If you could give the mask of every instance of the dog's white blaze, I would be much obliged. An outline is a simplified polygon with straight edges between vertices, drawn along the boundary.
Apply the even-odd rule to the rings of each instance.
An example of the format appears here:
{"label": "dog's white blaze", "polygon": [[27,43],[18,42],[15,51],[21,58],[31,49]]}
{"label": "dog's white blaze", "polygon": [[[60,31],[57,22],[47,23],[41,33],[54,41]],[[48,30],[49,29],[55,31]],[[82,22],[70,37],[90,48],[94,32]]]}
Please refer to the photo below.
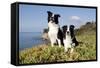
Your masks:
{"label": "dog's white blaze", "polygon": [[69,33],[70,29],[69,31],[69,26],[68,26],[67,30]]}
{"label": "dog's white blaze", "polygon": [[52,17],[54,17],[54,14],[52,14]]}

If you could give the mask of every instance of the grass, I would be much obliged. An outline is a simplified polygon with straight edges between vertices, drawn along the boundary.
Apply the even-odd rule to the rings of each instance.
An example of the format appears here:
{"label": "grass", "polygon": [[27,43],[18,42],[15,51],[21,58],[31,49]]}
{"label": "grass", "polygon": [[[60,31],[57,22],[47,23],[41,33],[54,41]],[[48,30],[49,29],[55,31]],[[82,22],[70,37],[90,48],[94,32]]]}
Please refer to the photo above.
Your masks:
{"label": "grass", "polygon": [[45,44],[35,47],[30,48],[20,51],[19,56],[19,63],[22,64],[38,63],[43,63],[58,62],[63,62],[72,61],[87,60],[95,60],[96,58],[96,34],[94,33],[92,34],[83,34],[76,36],[77,40],[80,42],[78,46],[74,48],[74,52],[70,54],[71,53],[66,53],[65,54],[64,49],[63,45],[60,49],[58,46],[51,47],[50,45],[45,45]]}

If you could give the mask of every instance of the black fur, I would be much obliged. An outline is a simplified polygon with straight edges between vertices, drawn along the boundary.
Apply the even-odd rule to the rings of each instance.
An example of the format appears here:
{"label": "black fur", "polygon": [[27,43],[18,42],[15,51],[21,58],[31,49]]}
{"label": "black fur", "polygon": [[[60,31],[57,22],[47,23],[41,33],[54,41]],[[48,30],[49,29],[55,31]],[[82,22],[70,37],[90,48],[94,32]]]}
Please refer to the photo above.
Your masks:
{"label": "black fur", "polygon": [[63,38],[66,39],[66,37],[67,25],[64,25],[62,28],[63,34]]}
{"label": "black fur", "polygon": [[74,31],[74,25],[70,25],[70,30],[71,38],[73,38],[75,36]]}
{"label": "black fur", "polygon": [[57,38],[60,39],[61,44],[64,46],[63,39],[63,33],[61,29],[59,27],[58,35],[57,33]]}
{"label": "black fur", "polygon": [[58,24],[59,22],[58,17],[60,17],[60,15],[59,14],[55,14],[54,16],[54,20],[55,24]]}
{"label": "black fur", "polygon": [[75,36],[72,40],[73,44],[74,42],[76,47],[79,43],[76,39]]}

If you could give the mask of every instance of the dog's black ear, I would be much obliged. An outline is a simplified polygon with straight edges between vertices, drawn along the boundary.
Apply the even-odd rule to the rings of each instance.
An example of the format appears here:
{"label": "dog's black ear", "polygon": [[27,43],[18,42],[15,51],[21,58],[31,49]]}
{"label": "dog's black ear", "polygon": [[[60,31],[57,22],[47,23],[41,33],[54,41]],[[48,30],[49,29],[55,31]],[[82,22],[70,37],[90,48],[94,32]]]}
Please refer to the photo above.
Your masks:
{"label": "dog's black ear", "polygon": [[51,11],[47,11],[47,13],[53,13]]}
{"label": "dog's black ear", "polygon": [[59,14],[55,14],[54,17],[56,18],[61,17]]}
{"label": "dog's black ear", "polygon": [[69,27],[74,29],[76,27],[73,25],[69,25],[71,26]]}
{"label": "dog's black ear", "polygon": [[53,13],[51,11],[47,11],[48,15],[52,15]]}
{"label": "dog's black ear", "polygon": [[58,14],[56,14],[57,17],[62,17]]}
{"label": "dog's black ear", "polygon": [[48,15],[48,23],[50,20],[50,16],[51,18],[53,13],[51,11],[47,11]]}
{"label": "dog's black ear", "polygon": [[59,14],[56,16],[61,17]]}

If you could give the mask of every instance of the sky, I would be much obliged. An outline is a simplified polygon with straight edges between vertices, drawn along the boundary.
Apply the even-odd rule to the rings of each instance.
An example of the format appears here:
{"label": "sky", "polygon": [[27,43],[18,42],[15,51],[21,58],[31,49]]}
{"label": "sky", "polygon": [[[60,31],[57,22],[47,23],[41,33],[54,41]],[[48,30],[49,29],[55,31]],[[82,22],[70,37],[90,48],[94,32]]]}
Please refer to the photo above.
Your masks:
{"label": "sky", "polygon": [[73,25],[77,28],[78,28],[82,25],[89,21],[96,21],[96,9],[92,8],[84,8],[80,7],[82,8],[77,7],[79,8],[75,7],[64,7],[50,6],[36,5],[32,5],[20,4],[19,7],[19,32],[43,32],[43,29],[48,27],[48,23],[47,18],[48,16],[47,11],[50,11],[54,13],[55,14],[60,14],[61,18],[60,16],[59,21],[60,27],[62,27],[64,25]]}

